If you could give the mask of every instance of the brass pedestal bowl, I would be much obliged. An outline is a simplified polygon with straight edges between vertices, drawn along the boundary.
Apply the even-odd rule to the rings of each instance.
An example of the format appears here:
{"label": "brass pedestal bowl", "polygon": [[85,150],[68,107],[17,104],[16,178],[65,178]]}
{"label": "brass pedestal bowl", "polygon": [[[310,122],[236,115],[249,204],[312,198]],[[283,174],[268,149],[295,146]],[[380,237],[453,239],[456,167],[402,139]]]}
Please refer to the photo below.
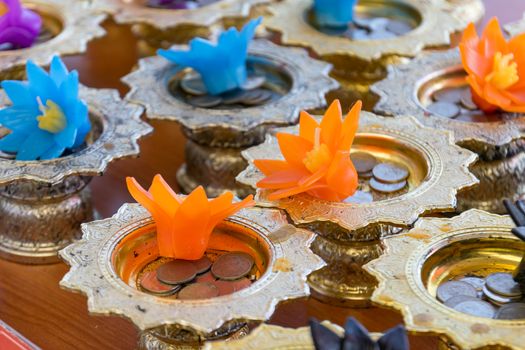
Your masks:
{"label": "brass pedestal bowl", "polygon": [[[385,77],[387,66],[404,62],[429,47],[448,47],[450,43],[450,35],[465,28],[469,22],[479,20],[483,14],[483,4],[480,0],[467,1],[458,6],[457,1],[438,0],[436,1],[406,0],[387,1],[383,0],[363,0],[358,2],[355,11],[355,24],[352,31],[344,29],[337,31],[316,26],[311,0],[288,0],[269,5],[268,10],[272,15],[266,19],[265,24],[268,29],[281,35],[282,44],[309,48],[322,59],[335,65],[331,75],[341,83],[342,88],[330,94],[330,99],[337,98],[341,100],[344,108],[348,108],[357,100],[363,100],[365,110],[371,110],[377,100],[375,96],[369,93],[369,86]],[[397,34],[384,30],[376,31],[372,30],[371,34],[362,35],[361,21],[378,17],[400,22],[407,28]]]}
{"label": "brass pedestal bowl", "polygon": [[247,322],[259,322],[269,319],[279,301],[307,296],[310,292],[305,278],[310,272],[323,266],[323,262],[310,251],[309,247],[314,235],[306,230],[297,230],[288,234],[279,229],[288,226],[285,215],[277,210],[255,208],[243,210],[219,224],[213,232],[208,245],[208,251],[241,251],[253,256],[258,278],[252,285],[234,293],[206,299],[183,300],[167,296],[151,295],[141,290],[137,280],[145,266],[158,259],[158,252],[155,225],[147,211],[137,204],[125,204],[112,218],[83,225],[84,238],[61,251],[61,257],[72,266],[61,282],[61,287],[87,294],[90,312],[101,315],[118,314],[131,320],[141,330],[140,349],[188,349],[199,348],[204,341],[238,337],[246,333]]}
{"label": "brass pedestal bowl", "polygon": [[263,142],[267,130],[272,127],[297,123],[300,109],[322,108],[326,103],[324,94],[339,85],[327,75],[331,65],[309,58],[305,50],[294,48],[279,47],[266,40],[256,40],[250,44],[248,52],[248,68],[267,78],[266,87],[274,93],[274,98],[258,106],[222,105],[213,108],[197,107],[189,104],[180,86],[180,81],[193,71],[172,64],[161,57],[152,57],[141,60],[139,69],[122,79],[132,88],[125,99],[145,106],[148,118],[177,121],[181,124],[188,141],[186,145],[186,162],[177,173],[177,178],[183,190],[189,192],[199,185],[203,185],[209,195],[217,195],[226,190],[234,191],[240,198],[251,192],[250,188],[236,183],[235,176],[247,166],[240,154],[243,149]]}
{"label": "brass pedestal bowl", "polygon": [[380,96],[380,100],[375,109],[376,113],[394,116],[401,114],[408,114],[416,116],[420,122],[430,127],[452,131],[457,144],[478,154],[480,160],[472,166],[471,170],[480,181],[480,185],[460,195],[458,210],[463,211],[472,207],[498,213],[505,212],[502,202],[503,198],[517,199],[525,193],[525,154],[521,151],[525,149],[524,133],[525,119],[522,115],[503,113],[487,115],[477,109],[463,110],[460,115],[454,118],[449,118],[436,115],[428,110],[434,94],[449,89],[467,88],[466,74],[462,67],[458,49],[430,54],[414,60],[406,65],[391,68],[386,79],[372,86],[372,91]]}
{"label": "brass pedestal bowl", "polygon": [[[277,201],[267,200],[268,191],[257,190],[258,205],[284,209],[295,225],[309,229],[319,234],[313,246],[314,251],[327,262],[328,266],[309,276],[309,284],[315,292],[314,296],[326,301],[346,306],[368,306],[370,296],[376,285],[376,280],[362,269],[363,264],[381,255],[383,248],[381,241],[384,237],[398,233],[404,228],[410,227],[420,215],[453,210],[456,204],[456,193],[460,190],[475,184],[476,180],[468,171],[468,167],[476,158],[474,154],[453,144],[450,133],[424,128],[413,117],[385,118],[362,111],[360,118],[360,124],[351,153],[367,153],[374,156],[379,162],[393,163],[406,168],[409,172],[408,183],[402,190],[388,194],[372,191],[367,179],[360,178],[359,192],[369,192],[373,197],[372,202],[360,202],[358,195],[341,202],[322,201],[306,194],[298,195]],[[265,143],[242,152],[250,165],[238,178],[239,182],[255,187],[257,182],[264,177],[253,165],[253,159],[282,159],[275,135],[269,135]],[[278,130],[296,134],[299,127],[290,127]]]}
{"label": "brass pedestal bowl", "polygon": [[58,54],[62,56],[76,54],[85,52],[88,42],[93,39],[104,35],[105,31],[100,25],[106,16],[98,12],[86,1],[54,0],[23,0],[23,5],[39,14],[42,19],[42,27],[40,35],[34,45],[28,48],[20,49],[0,50],[0,76],[1,80],[14,79],[22,79],[25,74],[25,65],[28,59],[43,67],[49,64],[53,55]]}
{"label": "brass pedestal bowl", "polygon": [[408,331],[430,333],[440,335],[443,341],[440,347],[446,349],[522,349],[525,339],[523,332],[525,319],[495,319],[477,316],[461,312],[440,302],[436,298],[437,289],[443,282],[466,277],[484,277],[497,272],[512,272],[519,264],[525,250],[525,244],[509,231],[515,226],[508,216],[501,216],[473,209],[451,219],[423,218],[416,223],[413,230],[385,240],[385,254],[378,259],[366,265],[365,269],[374,275],[379,281],[379,285],[372,297],[374,303],[399,310],[403,316]]}
{"label": "brass pedestal bowl", "polygon": [[[90,192],[87,186],[92,177],[103,173],[109,162],[125,157],[138,155],[139,151],[137,140],[153,130],[145,123],[140,120],[143,109],[123,102],[119,97],[117,90],[104,90],[81,87],[80,96],[88,106],[93,127],[84,147],[60,158],[42,161],[16,161],[11,155],[0,153],[0,257],[18,262],[36,264],[58,262],[57,252],[80,237],[80,223],[93,220],[94,215]],[[5,106],[8,101],[2,89],[0,97],[0,105]],[[0,128],[0,135],[6,129]]]}

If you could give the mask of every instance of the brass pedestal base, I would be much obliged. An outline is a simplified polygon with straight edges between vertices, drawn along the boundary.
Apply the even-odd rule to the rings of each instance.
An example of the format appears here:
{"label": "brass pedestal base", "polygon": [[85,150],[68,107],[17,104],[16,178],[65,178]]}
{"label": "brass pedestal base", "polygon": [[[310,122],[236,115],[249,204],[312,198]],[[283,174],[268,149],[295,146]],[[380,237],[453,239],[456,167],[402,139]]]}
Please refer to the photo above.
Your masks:
{"label": "brass pedestal base", "polygon": [[84,222],[92,221],[94,217],[89,188],[85,187],[90,178],[70,177],[63,182],[53,186],[25,181],[18,181],[0,188],[0,257],[16,262],[30,264],[40,264],[55,263],[59,261],[57,252],[81,237],[80,225]]}
{"label": "brass pedestal base", "polygon": [[203,146],[192,141],[188,140],[185,147],[185,155],[186,163],[177,171],[177,179],[180,186],[184,192],[188,193],[200,185],[205,187],[208,196],[217,196],[226,191],[231,191],[239,197],[244,197],[253,192],[251,187],[237,183],[235,178],[247,165],[246,161],[241,157],[242,148],[227,148]]}

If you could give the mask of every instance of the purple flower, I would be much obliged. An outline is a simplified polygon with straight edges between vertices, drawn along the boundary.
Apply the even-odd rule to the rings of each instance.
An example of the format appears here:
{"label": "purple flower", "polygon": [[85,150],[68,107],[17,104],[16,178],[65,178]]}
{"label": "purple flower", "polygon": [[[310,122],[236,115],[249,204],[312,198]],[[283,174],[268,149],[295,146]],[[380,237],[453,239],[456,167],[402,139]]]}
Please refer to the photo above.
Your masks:
{"label": "purple flower", "polygon": [[0,0],[0,1],[4,6],[6,11],[0,18],[0,44],[10,44],[17,48],[24,48],[29,47],[34,43],[40,32],[42,21],[39,15],[32,11],[22,7],[20,0]]}

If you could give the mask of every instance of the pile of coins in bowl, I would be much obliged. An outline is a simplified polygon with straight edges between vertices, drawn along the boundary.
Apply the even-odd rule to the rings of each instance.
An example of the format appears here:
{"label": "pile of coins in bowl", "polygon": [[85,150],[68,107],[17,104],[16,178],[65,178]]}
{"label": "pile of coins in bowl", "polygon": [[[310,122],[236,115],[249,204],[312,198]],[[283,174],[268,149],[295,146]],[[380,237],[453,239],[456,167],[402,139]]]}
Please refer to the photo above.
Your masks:
{"label": "pile of coins in bowl", "polygon": [[355,17],[353,23],[349,24],[348,28],[339,29],[316,25],[318,29],[327,34],[347,37],[353,40],[375,40],[395,38],[406,34],[414,29],[410,24],[404,21],[382,17],[369,18],[361,17]]}
{"label": "pile of coins in bowl", "polygon": [[431,114],[439,117],[455,119],[468,122],[490,122],[499,121],[507,117],[512,117],[512,113],[492,114],[487,114],[480,110],[473,101],[470,88],[466,87],[448,87],[436,91],[432,95],[432,103],[426,106],[426,110]]}
{"label": "pile of coins in bowl", "polygon": [[485,278],[475,277],[465,277],[442,283],[437,290],[437,299],[449,307],[457,311],[474,316],[504,320],[525,319],[525,303],[518,283],[515,282],[511,274],[499,272],[491,274]]}
{"label": "pile of coins in bowl", "polygon": [[359,184],[358,191],[352,196],[344,200],[348,203],[357,203],[361,204],[385,199],[405,193],[408,188],[408,183],[409,171],[405,166],[389,162],[380,162],[376,157],[369,153],[360,151],[351,154],[351,158],[359,177]]}
{"label": "pile of coins in bowl", "polygon": [[149,7],[159,8],[164,9],[193,9],[204,6],[217,1],[218,0],[148,0],[147,5]]}
{"label": "pile of coins in bowl", "polygon": [[193,261],[161,258],[147,265],[138,277],[139,288],[146,293],[184,300],[199,299],[205,299],[230,294],[249,287],[260,275],[252,256],[243,252],[208,252],[199,260]]}
{"label": "pile of coins in bowl", "polygon": [[256,72],[252,71],[248,78],[241,88],[218,95],[209,95],[199,74],[195,72],[191,72],[183,76],[179,81],[175,81],[170,87],[175,96],[182,95],[184,101],[193,106],[203,108],[231,109],[258,106],[262,105],[277,99],[286,94],[287,90],[284,83],[280,81],[279,77],[267,74],[263,71]]}

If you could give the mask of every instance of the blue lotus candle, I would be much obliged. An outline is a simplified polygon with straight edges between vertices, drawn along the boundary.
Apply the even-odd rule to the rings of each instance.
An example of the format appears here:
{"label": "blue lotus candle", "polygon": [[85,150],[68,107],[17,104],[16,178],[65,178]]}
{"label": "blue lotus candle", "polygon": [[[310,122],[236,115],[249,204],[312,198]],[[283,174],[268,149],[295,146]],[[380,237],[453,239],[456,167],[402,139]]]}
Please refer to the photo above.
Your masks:
{"label": "blue lotus candle", "polygon": [[357,0],[314,0],[314,10],[316,22],[321,26],[336,27],[345,27],[353,20],[354,10]]}
{"label": "blue lotus candle", "polygon": [[87,105],[79,97],[79,83],[77,71],[69,72],[59,57],[55,56],[52,60],[49,74],[30,60],[26,65],[26,72],[28,81],[4,81],[1,85],[12,104],[0,111],[0,124],[11,132],[0,140],[0,150],[4,152],[15,153],[17,160],[45,160],[59,157],[69,150],[75,149],[83,144],[91,128]]}
{"label": "blue lotus candle", "polygon": [[221,33],[216,44],[201,38],[196,38],[191,40],[187,51],[179,50],[159,50],[158,54],[179,65],[185,67],[191,67],[200,74],[208,93],[212,95],[217,95],[241,87],[247,78],[247,70],[246,66],[248,46],[254,36],[256,28],[260,23],[263,18],[260,18],[249,21],[240,31],[233,27]]}
{"label": "blue lotus candle", "polygon": [[42,19],[37,13],[23,7],[19,0],[0,0],[0,44],[6,44],[10,45],[14,48],[25,48],[31,46],[36,40],[40,32],[42,24]]}

